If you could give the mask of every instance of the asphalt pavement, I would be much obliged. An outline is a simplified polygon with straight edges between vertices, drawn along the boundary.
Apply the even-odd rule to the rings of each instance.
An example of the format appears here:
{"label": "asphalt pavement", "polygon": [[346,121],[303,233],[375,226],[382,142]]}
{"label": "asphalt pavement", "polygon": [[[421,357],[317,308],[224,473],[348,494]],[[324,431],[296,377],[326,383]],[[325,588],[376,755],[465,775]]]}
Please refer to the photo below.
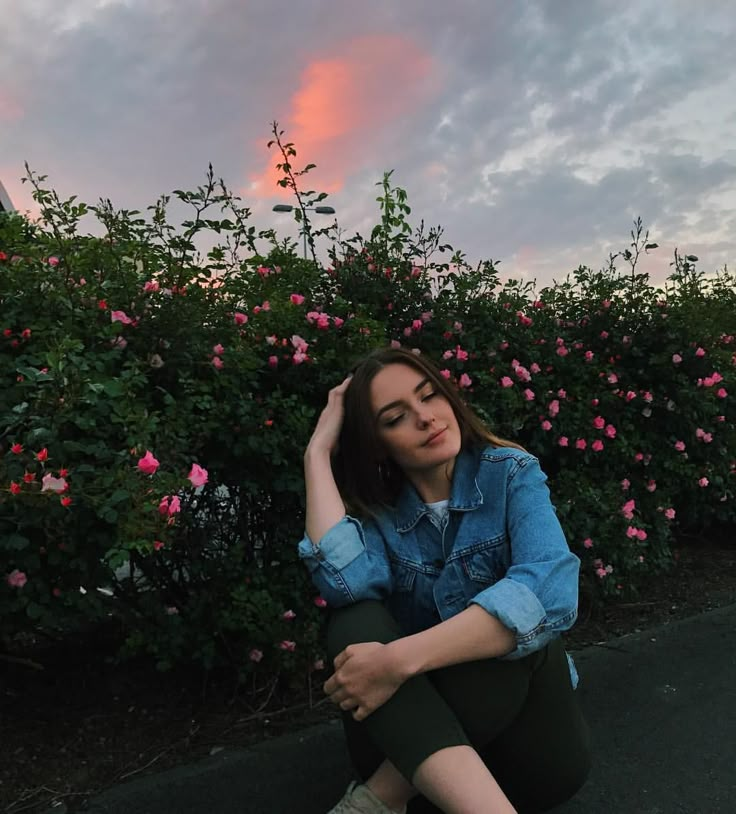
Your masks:
{"label": "asphalt pavement", "polygon": [[[573,653],[581,679],[579,692],[593,735],[594,765],[589,781],[574,799],[555,810],[555,814],[736,814],[736,608],[735,604]],[[137,779],[110,789],[90,801],[87,814],[325,814],[341,796],[352,776],[344,748],[341,726],[334,721],[240,750],[225,750],[198,763]]]}

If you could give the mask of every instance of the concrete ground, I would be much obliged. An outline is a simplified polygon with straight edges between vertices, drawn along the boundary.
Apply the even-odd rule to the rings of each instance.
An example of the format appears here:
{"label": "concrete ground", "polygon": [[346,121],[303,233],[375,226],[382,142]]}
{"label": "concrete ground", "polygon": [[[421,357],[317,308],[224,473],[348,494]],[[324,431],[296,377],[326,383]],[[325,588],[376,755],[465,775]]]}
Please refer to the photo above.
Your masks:
{"label": "concrete ground", "polygon": [[[594,741],[594,767],[588,783],[575,799],[556,810],[556,814],[728,814],[736,813],[736,604],[577,652],[575,658],[581,678],[579,690]],[[339,723],[328,723],[240,751],[227,750],[198,763],[132,781],[108,790],[89,802],[88,814],[325,814],[340,797],[351,777]]]}

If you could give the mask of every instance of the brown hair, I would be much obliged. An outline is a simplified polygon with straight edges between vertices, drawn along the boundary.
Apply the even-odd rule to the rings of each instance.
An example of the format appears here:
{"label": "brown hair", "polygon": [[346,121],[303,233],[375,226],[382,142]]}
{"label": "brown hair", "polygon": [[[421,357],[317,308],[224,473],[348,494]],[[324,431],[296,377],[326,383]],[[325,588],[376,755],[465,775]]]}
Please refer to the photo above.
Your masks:
{"label": "brown hair", "polygon": [[476,414],[461,399],[456,388],[445,379],[434,364],[423,356],[402,348],[382,348],[372,352],[354,367],[352,380],[345,394],[345,416],[333,465],[337,485],[348,510],[360,516],[374,516],[379,508],[394,505],[405,482],[405,475],[398,465],[385,455],[378,433],[371,402],[371,384],[374,377],[385,367],[392,364],[401,364],[411,367],[428,379],[438,393],[449,402],[461,430],[462,448],[487,446],[523,448],[516,443],[499,438],[490,431]]}

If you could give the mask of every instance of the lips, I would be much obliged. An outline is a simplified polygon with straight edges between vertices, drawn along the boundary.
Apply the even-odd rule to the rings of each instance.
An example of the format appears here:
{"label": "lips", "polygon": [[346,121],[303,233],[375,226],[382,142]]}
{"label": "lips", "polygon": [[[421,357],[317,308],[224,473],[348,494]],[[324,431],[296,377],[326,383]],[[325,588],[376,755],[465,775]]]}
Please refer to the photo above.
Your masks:
{"label": "lips", "polygon": [[446,427],[439,430],[429,437],[424,443],[424,445],[430,445],[441,437],[446,432],[447,428]]}

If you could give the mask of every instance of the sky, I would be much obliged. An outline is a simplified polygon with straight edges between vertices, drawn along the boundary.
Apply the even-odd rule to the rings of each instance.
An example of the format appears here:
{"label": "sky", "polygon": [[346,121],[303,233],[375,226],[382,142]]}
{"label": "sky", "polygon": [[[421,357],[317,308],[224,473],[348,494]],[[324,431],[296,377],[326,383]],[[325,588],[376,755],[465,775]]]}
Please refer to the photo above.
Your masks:
{"label": "sky", "polygon": [[668,275],[674,249],[699,256],[701,270],[710,273],[736,262],[736,20],[732,0],[419,0],[9,0],[0,0],[0,178],[17,209],[33,211],[28,186],[20,183],[25,161],[61,194],[90,202],[109,197],[117,207],[144,209],[163,193],[203,183],[208,162],[253,211],[253,226],[295,234],[289,216],[272,213],[273,204],[289,202],[275,185],[274,158],[266,146],[274,119],[297,148],[297,162],[317,164],[307,178],[309,188],[327,191],[343,233],[367,235],[378,219],[377,184],[389,169],[396,184],[407,190],[414,220],[445,227],[444,238],[472,261],[494,259],[503,275],[549,285],[580,265],[602,268],[610,252],[627,248],[633,221],[639,215],[659,246],[640,265],[658,283]]}

